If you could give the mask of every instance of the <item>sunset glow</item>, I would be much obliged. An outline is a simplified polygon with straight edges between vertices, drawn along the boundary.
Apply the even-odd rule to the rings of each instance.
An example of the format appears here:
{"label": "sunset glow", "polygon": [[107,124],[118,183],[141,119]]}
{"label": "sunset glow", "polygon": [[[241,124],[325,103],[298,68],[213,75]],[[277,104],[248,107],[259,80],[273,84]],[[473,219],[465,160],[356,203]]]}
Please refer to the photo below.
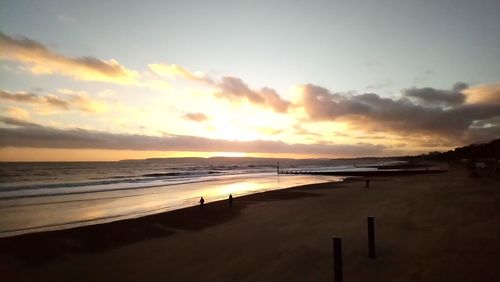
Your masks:
{"label": "sunset glow", "polygon": [[[52,8],[44,1],[23,5],[13,2],[1,4],[0,63],[0,161],[116,160],[134,158],[194,156],[243,156],[346,157],[403,155],[448,149],[465,144],[487,141],[500,136],[499,36],[487,30],[498,30],[498,21],[486,29],[479,25],[464,26],[459,11],[450,11],[436,4],[433,10],[458,14],[448,17],[429,16],[418,25],[405,27],[405,17],[412,18],[415,8],[395,4],[402,15],[375,16],[372,10],[386,11],[369,3],[362,7],[346,4],[346,14],[326,16],[325,11],[336,11],[335,0],[328,9],[315,8],[307,18],[301,18],[298,8],[284,9],[277,20],[272,13],[257,14],[236,9],[231,14],[239,15],[222,25],[209,19],[226,17],[216,9],[206,9],[206,13],[191,12],[191,21],[185,31],[174,26],[185,21],[177,16],[166,18],[160,11],[183,11],[190,8],[180,3],[167,2],[154,9],[147,9],[147,20],[132,21],[126,16],[140,9],[135,5],[116,4],[117,14],[95,2],[92,10],[101,11],[92,16],[83,13],[80,4],[61,3]],[[448,38],[445,44],[432,44],[433,52],[426,52],[429,42],[409,42],[406,32],[418,34],[421,29],[432,33],[429,38]],[[444,34],[433,26],[455,27]],[[482,44],[476,44],[472,35],[484,36]],[[379,18],[394,18],[386,22]],[[406,51],[413,54],[409,60]],[[379,30],[392,30],[386,34]]]}

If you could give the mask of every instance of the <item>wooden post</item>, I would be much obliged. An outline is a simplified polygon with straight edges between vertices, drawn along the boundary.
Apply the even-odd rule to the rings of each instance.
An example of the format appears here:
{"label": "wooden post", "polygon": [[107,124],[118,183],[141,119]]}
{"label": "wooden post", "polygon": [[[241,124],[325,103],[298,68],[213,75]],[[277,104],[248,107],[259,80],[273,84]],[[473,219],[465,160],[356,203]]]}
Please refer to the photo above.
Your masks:
{"label": "wooden post", "polygon": [[375,234],[374,221],[374,217],[371,217],[371,216],[367,218],[368,230],[368,240],[369,254],[369,258],[374,259],[376,258],[375,249]]}
{"label": "wooden post", "polygon": [[279,168],[279,160],[277,163],[277,171],[276,169],[278,175],[279,173],[280,175]]}
{"label": "wooden post", "polygon": [[341,237],[333,237],[333,252],[334,272],[334,281],[337,282],[341,282],[343,281],[342,262],[342,248]]}
{"label": "wooden post", "polygon": [[367,178],[365,187],[368,188],[370,185],[370,180],[368,179]]}

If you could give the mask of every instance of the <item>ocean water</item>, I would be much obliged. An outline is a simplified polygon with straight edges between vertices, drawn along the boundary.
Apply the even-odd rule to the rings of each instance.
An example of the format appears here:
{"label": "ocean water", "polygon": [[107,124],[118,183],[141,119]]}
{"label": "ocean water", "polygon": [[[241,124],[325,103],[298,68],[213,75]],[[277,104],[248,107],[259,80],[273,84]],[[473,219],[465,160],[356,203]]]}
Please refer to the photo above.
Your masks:
{"label": "ocean water", "polygon": [[[309,175],[276,175],[276,161],[220,158],[206,159],[189,158],[183,159],[113,162],[12,163],[0,163],[0,237],[4,237],[27,233],[61,229],[131,218],[197,205],[199,198],[203,196],[207,203],[227,198],[230,193],[235,197],[260,192],[287,188],[300,185],[343,180],[342,177]],[[353,169],[354,165],[351,161],[341,161],[321,160],[305,161],[286,160],[281,162],[281,169],[328,170],[338,170]]]}

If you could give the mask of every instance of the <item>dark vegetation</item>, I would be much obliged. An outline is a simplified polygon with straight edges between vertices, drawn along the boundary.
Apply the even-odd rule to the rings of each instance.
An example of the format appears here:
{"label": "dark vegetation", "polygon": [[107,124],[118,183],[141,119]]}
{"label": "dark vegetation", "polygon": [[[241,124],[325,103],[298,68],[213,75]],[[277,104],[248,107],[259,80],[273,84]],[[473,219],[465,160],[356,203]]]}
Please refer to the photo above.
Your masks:
{"label": "dark vegetation", "polygon": [[418,156],[426,159],[435,160],[452,161],[465,159],[470,160],[496,160],[500,159],[500,139],[496,139],[488,143],[466,145],[468,146],[459,147],[449,151],[441,153],[439,152],[433,152],[423,155]]}

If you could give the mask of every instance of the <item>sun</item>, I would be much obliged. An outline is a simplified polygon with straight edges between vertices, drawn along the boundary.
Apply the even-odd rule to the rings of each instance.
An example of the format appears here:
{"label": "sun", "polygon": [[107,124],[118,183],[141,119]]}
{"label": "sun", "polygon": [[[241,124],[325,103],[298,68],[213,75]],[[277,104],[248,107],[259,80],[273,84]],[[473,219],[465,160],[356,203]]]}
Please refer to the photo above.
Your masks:
{"label": "sun", "polygon": [[228,157],[243,157],[247,156],[247,153],[243,152],[212,152],[213,156]]}

